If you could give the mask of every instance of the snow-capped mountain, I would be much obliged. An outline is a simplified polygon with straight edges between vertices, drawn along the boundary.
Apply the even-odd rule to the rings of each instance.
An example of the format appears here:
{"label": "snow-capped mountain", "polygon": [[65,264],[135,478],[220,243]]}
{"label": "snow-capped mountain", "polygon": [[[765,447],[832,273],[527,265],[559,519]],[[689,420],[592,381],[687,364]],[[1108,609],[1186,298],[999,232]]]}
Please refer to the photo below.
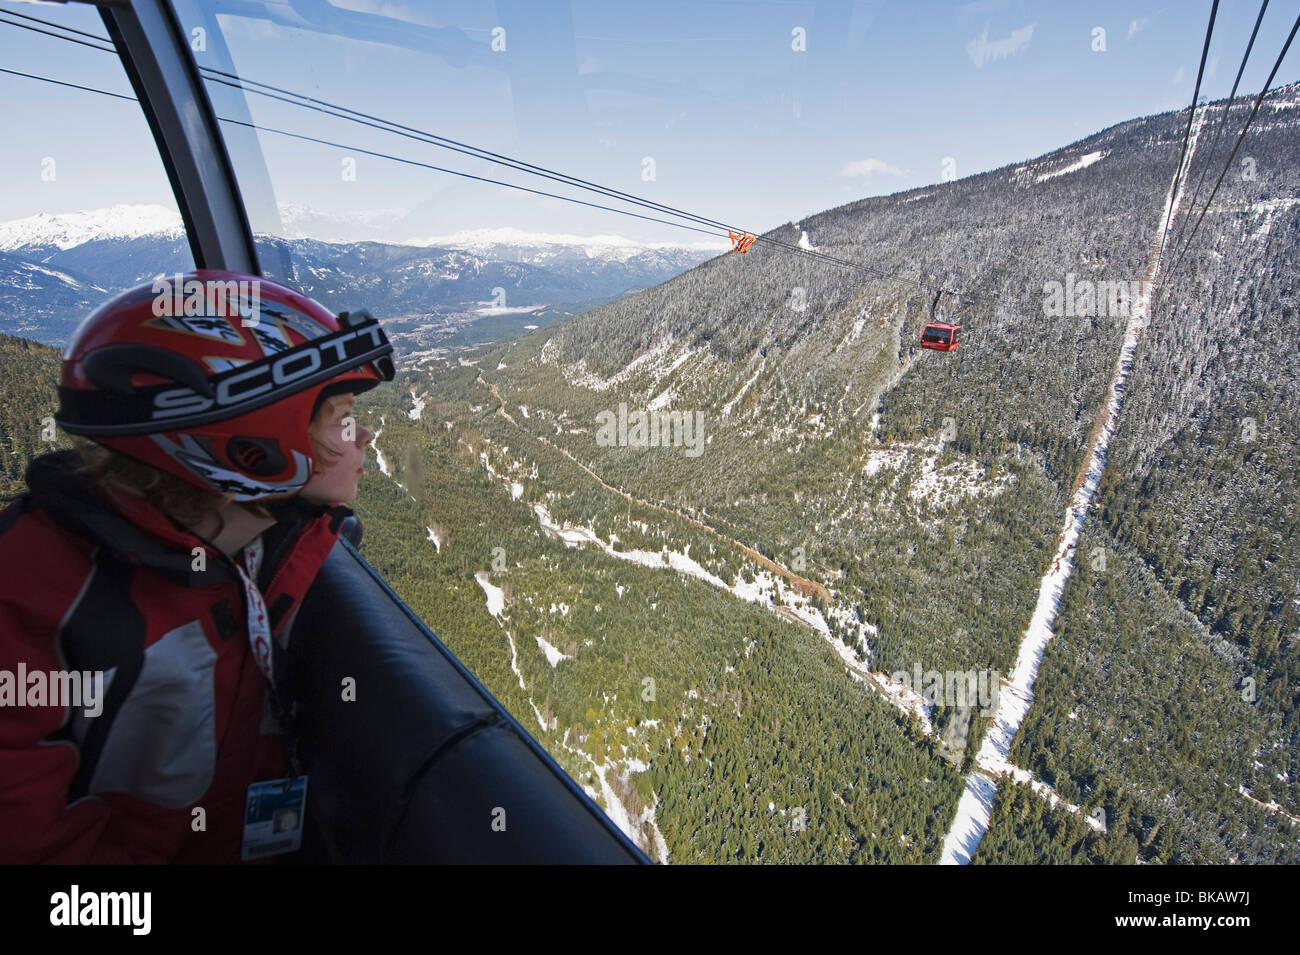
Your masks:
{"label": "snow-capped mountain", "polygon": [[[726,243],[697,243],[687,246],[640,244],[611,234],[591,237],[528,233],[517,230],[480,230],[398,244],[363,239],[399,213],[392,209],[354,215],[325,214],[301,205],[280,203],[283,225],[278,235],[258,234],[259,255],[267,275],[282,277],[334,308],[366,307],[376,314],[399,322],[410,346],[428,347],[488,317],[476,340],[499,340],[523,329],[521,308],[542,324],[656,284],[691,268],[724,249]],[[114,293],[193,266],[178,212],[161,206],[119,205],[94,211],[37,215],[0,224],[0,330],[62,346],[85,313]],[[346,242],[314,238],[311,234],[351,237]]]}
{"label": "snow-capped mountain", "polygon": [[447,236],[422,238],[413,237],[402,244],[414,246],[458,249],[493,258],[508,258],[513,261],[539,264],[576,256],[607,261],[626,262],[635,257],[649,253],[675,255],[683,252],[699,254],[702,259],[727,250],[730,244],[724,240],[672,244],[666,243],[642,243],[617,235],[608,234],[585,236],[557,233],[534,233],[512,228],[490,228],[461,231]]}
{"label": "snow-capped mountain", "polygon": [[[484,258],[538,264],[579,257],[621,263],[646,255],[674,258],[684,255],[695,263],[729,248],[725,239],[684,243],[645,243],[614,234],[587,236],[558,233],[535,233],[512,228],[486,228],[460,231],[446,236],[418,237],[383,244],[461,250]],[[64,251],[94,240],[150,237],[183,238],[183,221],[174,206],[119,204],[102,209],[52,214],[44,213],[0,223],[0,251],[53,247]],[[399,208],[353,213],[327,213],[292,201],[278,202],[282,226],[273,233],[277,238],[341,243],[379,241],[378,234],[390,230],[406,214]]]}
{"label": "snow-capped mountain", "polygon": [[391,235],[392,227],[407,213],[402,209],[385,209],[353,213],[328,213],[291,201],[277,202],[282,227],[276,232],[280,237],[291,239],[311,239],[328,242],[385,241],[385,236]]}
{"label": "snow-capped mountain", "polygon": [[55,214],[41,213],[28,217],[0,223],[0,251],[13,252],[25,249],[56,247],[61,250],[67,250],[93,240],[112,239],[133,239],[148,236],[179,238],[183,236],[182,221],[177,209],[159,205],[139,205],[119,204],[103,209]]}

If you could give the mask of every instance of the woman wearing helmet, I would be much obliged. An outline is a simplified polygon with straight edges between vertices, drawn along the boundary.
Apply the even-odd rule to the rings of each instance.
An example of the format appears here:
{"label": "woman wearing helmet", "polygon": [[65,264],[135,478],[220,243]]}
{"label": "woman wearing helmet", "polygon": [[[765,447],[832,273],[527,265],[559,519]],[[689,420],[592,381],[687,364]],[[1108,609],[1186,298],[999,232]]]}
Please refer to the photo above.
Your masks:
{"label": "woman wearing helmet", "polygon": [[337,315],[285,285],[248,275],[201,270],[124,293],[83,321],[63,357],[57,423],[77,438],[77,449],[40,455],[27,468],[28,491],[0,517],[0,862],[232,862],[271,856],[298,846],[269,822],[301,810],[302,782],[280,735],[291,716],[278,699],[294,615],[349,514],[371,433],[351,418],[353,396],[393,377],[392,349],[377,321],[364,312]]}

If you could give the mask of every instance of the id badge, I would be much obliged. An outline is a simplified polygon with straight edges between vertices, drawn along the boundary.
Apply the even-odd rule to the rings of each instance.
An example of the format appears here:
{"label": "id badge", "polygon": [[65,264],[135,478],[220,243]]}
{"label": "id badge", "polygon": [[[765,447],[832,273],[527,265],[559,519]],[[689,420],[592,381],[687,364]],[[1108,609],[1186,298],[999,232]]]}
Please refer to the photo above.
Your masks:
{"label": "id badge", "polygon": [[301,847],[304,820],[307,776],[252,783],[247,792],[245,822],[243,831],[242,860],[247,861],[295,851]]}

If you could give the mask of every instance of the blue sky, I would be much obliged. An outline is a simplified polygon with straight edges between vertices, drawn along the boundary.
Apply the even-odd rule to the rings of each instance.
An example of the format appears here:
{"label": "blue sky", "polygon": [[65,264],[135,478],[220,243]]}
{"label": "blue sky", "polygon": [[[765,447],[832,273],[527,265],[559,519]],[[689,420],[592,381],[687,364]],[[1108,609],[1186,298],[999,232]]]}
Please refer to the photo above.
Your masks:
{"label": "blue sky", "polygon": [[[224,38],[238,73],[753,229],[763,230],[855,199],[935,183],[948,156],[960,177],[1043,154],[1127,118],[1184,107],[1190,101],[1210,2],[1049,2],[901,3],[882,0],[631,2],[522,0],[464,3],[334,0],[320,30],[221,15],[226,3],[203,1],[222,33],[195,57],[214,66]],[[705,236],[538,198],[350,152],[260,134],[275,198],[338,215],[390,210],[389,221],[357,229],[357,238],[427,237],[486,227],[583,234],[616,233],[642,241],[697,241]],[[128,203],[171,203],[170,192],[137,105],[0,73],[6,135],[0,143],[0,173],[11,186],[0,195],[0,220]],[[544,188],[548,185],[453,153],[252,96],[248,105],[257,123]],[[0,62],[10,68],[129,94],[129,84],[113,56],[0,24]],[[1221,0],[1203,96],[1226,96],[1258,10],[1257,1]],[[1278,52],[1300,4],[1273,0],[1241,88],[1256,94]],[[26,13],[104,34],[97,12],[88,7],[0,2],[0,10]],[[1300,78],[1294,49],[1274,82]],[[47,156],[57,161],[54,181],[40,177]],[[183,3],[181,17],[187,28],[203,21]],[[219,114],[232,115],[236,107],[214,91]],[[1093,51],[1097,27],[1105,29],[1105,51]],[[236,146],[240,174],[253,167]]]}

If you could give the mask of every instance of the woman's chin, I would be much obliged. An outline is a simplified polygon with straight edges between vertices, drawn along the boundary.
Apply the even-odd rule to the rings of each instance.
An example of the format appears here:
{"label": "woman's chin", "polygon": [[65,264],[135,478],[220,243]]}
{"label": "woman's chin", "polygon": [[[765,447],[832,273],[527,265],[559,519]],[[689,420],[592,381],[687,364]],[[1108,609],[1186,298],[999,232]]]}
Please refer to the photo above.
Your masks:
{"label": "woman's chin", "polygon": [[337,469],[327,473],[315,474],[299,494],[302,498],[313,503],[328,506],[348,503],[357,497],[362,474],[359,468],[353,473],[344,473]]}

